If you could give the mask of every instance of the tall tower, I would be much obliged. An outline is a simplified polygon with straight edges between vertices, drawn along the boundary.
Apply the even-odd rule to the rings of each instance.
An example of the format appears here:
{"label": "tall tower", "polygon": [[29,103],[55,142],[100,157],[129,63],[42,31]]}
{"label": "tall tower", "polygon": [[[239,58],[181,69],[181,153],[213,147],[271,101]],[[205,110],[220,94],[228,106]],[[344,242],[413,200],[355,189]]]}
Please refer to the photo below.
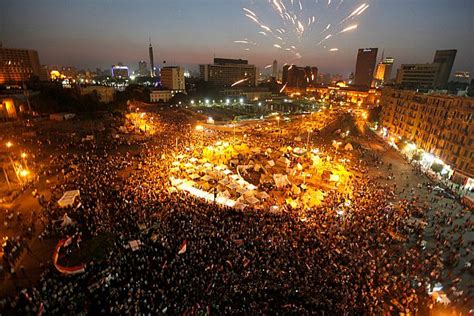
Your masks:
{"label": "tall tower", "polygon": [[151,69],[151,77],[155,77],[154,59],[153,54],[153,48],[151,43],[151,39],[150,37],[149,50],[150,65]]}
{"label": "tall tower", "polygon": [[272,70],[272,77],[276,80],[278,76],[278,65],[277,60],[275,60],[273,61]]}

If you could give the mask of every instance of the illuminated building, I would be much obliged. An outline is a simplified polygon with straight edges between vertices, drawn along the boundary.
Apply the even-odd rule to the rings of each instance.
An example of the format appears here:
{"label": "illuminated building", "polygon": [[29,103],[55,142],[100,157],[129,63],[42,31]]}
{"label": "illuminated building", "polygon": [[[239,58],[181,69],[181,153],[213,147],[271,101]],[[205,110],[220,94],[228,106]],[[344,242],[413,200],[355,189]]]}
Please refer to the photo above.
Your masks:
{"label": "illuminated building", "polygon": [[228,87],[239,80],[248,79],[239,84],[239,86],[255,87],[257,80],[257,68],[253,65],[249,65],[247,60],[237,59],[214,58],[214,64],[206,64],[200,65],[200,78],[205,81],[213,83],[215,86],[224,87]]}
{"label": "illuminated building", "polygon": [[154,103],[159,102],[167,102],[177,93],[181,91],[167,90],[152,90],[150,94],[150,102]]}
{"label": "illuminated building", "polygon": [[304,88],[316,85],[318,77],[318,67],[312,67],[308,66],[304,67],[299,67],[295,65],[285,65],[283,68],[283,74],[282,83],[289,88]]}
{"label": "illuminated building", "polygon": [[69,79],[76,80],[77,78],[78,73],[76,68],[71,66],[63,66],[61,69],[61,73],[67,78]]}
{"label": "illuminated building", "polygon": [[399,136],[414,143],[419,148],[439,158],[454,170],[454,180],[461,185],[474,184],[474,99],[455,96],[415,93],[415,91],[388,89],[384,89],[380,103],[382,107],[381,118],[381,124],[392,136]]}
{"label": "illuminated building", "polygon": [[0,84],[11,83],[17,83],[29,80],[35,78],[42,80],[47,80],[44,72],[41,68],[37,51],[33,50],[21,49],[4,48],[0,46]]}
{"label": "illuminated building", "polygon": [[457,82],[465,83],[469,83],[470,77],[470,72],[468,71],[456,71],[454,77],[454,81]]}
{"label": "illuminated building", "polygon": [[118,65],[113,65],[111,69],[111,73],[113,78],[120,79],[128,79],[129,77],[129,71],[128,67],[123,65],[122,63],[118,63]]}
{"label": "illuminated building", "polygon": [[381,94],[380,90],[373,88],[355,88],[352,86],[347,86],[343,83],[339,83],[334,86],[321,86],[313,88],[309,88],[305,91],[316,93],[317,98],[326,100],[335,99],[343,100],[343,101],[354,104],[359,104],[367,106],[372,106],[377,105],[380,99]]}
{"label": "illuminated building", "polygon": [[448,82],[452,69],[456,55],[457,51],[458,50],[453,49],[449,50],[437,50],[434,57],[433,63],[440,65],[439,72],[435,84],[435,88],[445,88]]}
{"label": "illuminated building", "polygon": [[375,67],[378,49],[379,48],[360,48],[358,51],[356,65],[354,84],[355,85],[370,87],[372,83]]}
{"label": "illuminated building", "polygon": [[376,86],[381,85],[390,81],[392,69],[394,61],[393,57],[388,57],[384,58],[384,53],[382,53],[381,61],[378,64],[375,73],[374,77],[376,85]]}
{"label": "illuminated building", "polygon": [[0,108],[0,119],[13,119],[17,117],[17,111],[16,109],[14,100],[10,98],[6,98],[2,100],[1,99]]}
{"label": "illuminated building", "polygon": [[425,64],[402,64],[400,68],[397,71],[396,84],[408,88],[434,88],[439,72],[440,68],[440,64],[430,63]]}
{"label": "illuminated building", "polygon": [[139,76],[148,76],[149,74],[147,69],[147,65],[146,61],[141,60],[138,64],[138,72]]}
{"label": "illuminated building", "polygon": [[171,90],[175,90],[183,92],[185,91],[185,85],[184,70],[182,67],[172,66],[169,66],[161,68],[161,83],[164,88]]}

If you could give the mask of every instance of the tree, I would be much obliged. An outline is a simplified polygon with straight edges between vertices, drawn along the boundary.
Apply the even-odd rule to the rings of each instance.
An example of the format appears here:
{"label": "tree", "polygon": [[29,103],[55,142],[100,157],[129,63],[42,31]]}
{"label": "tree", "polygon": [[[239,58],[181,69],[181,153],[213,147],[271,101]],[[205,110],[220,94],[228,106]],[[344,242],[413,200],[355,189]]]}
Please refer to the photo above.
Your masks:
{"label": "tree", "polygon": [[431,166],[431,170],[435,172],[436,173],[440,173],[442,171],[443,167],[443,165],[439,163],[433,163]]}

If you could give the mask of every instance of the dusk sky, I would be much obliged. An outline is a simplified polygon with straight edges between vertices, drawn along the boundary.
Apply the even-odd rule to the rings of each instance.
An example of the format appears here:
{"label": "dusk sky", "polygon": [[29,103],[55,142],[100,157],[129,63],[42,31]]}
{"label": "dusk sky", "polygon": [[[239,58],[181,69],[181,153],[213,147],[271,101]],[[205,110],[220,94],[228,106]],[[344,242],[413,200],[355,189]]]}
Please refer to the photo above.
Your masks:
{"label": "dusk sky", "polygon": [[[138,68],[138,61],[142,59],[148,61],[148,40],[151,36],[155,52],[155,63],[188,65],[211,62],[214,53],[217,57],[244,58],[262,69],[276,58],[281,65],[286,62],[317,66],[323,72],[347,74],[354,70],[358,47],[379,47],[379,59],[383,48],[386,56],[394,56],[397,68],[400,63],[414,63],[431,62],[436,49],[458,49],[458,54],[452,71],[467,70],[474,74],[474,0],[301,0],[301,8],[297,0],[281,0],[289,11],[294,12],[306,29],[299,36],[291,23],[284,23],[276,8],[266,0],[100,0],[95,1],[87,0],[74,1],[66,0],[0,0],[0,39],[5,47],[37,49],[42,64],[55,65],[71,65],[80,68],[106,68],[115,63],[122,62],[134,69]],[[364,3],[370,6],[362,13],[336,25]],[[270,33],[246,16],[243,7],[254,13],[260,23],[270,28]],[[342,29],[357,24],[357,29],[338,34]],[[330,38],[319,45],[316,44],[330,34]],[[293,45],[292,52],[284,49]],[[251,44],[238,43],[234,41],[247,42]],[[295,57],[296,50],[301,58]],[[332,25],[325,31],[328,24]]]}

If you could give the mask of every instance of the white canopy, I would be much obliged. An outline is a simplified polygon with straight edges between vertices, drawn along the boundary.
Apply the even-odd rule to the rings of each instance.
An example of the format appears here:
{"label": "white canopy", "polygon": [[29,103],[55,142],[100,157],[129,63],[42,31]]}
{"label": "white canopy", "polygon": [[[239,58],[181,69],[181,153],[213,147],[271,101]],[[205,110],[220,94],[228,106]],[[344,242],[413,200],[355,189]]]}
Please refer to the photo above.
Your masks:
{"label": "white canopy", "polygon": [[76,197],[80,196],[80,194],[79,190],[72,190],[70,191],[66,191],[59,201],[58,199],[58,204],[61,208],[68,207],[72,206],[74,203]]}

